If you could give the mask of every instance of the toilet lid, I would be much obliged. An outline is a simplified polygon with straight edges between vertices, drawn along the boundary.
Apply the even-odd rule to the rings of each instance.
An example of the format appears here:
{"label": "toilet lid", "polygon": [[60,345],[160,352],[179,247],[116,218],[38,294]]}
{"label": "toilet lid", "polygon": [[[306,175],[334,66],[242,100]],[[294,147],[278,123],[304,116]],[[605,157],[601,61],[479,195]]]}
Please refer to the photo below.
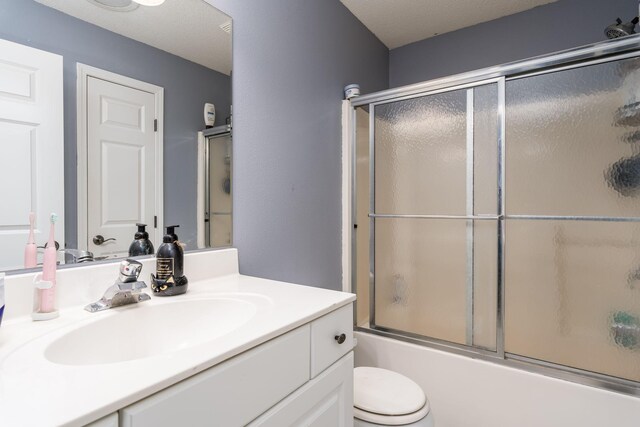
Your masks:
{"label": "toilet lid", "polygon": [[427,402],[426,397],[422,389],[412,380],[395,372],[379,368],[369,367],[356,367],[354,371],[354,406],[364,411],[387,416],[395,416],[412,414],[424,408]]}

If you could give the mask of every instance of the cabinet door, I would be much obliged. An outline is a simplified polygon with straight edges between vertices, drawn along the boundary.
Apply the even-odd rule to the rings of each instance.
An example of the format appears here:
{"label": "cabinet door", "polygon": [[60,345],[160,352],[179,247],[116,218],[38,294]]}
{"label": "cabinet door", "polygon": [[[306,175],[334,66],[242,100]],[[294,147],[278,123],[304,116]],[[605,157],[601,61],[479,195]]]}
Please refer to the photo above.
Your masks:
{"label": "cabinet door", "polygon": [[288,426],[303,427],[349,427],[353,425],[353,351],[349,353],[318,376],[250,424],[251,427],[284,427]]}
{"label": "cabinet door", "polygon": [[86,425],[85,427],[118,427],[119,423],[118,412],[111,414],[91,423]]}

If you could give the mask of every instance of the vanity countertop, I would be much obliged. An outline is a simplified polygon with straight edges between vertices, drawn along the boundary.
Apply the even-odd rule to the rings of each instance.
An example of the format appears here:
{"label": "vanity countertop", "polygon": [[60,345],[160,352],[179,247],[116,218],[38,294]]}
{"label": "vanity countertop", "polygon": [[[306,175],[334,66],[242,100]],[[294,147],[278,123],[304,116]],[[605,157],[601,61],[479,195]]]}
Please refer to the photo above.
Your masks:
{"label": "vanity countertop", "polygon": [[[62,307],[59,318],[42,322],[34,322],[27,316],[16,316],[3,324],[0,330],[0,426],[17,426],[84,425],[105,416],[189,377],[349,303],[356,299],[352,294],[240,275],[236,267],[223,271],[224,275],[212,274],[213,278],[196,277],[190,284],[187,294],[173,297],[153,297],[150,301],[95,313],[85,312],[82,305]],[[147,357],[108,363],[80,364],[63,364],[51,362],[45,355],[53,342],[72,331],[97,321],[148,307],[210,299],[250,301],[255,310],[250,320],[231,332],[224,335],[196,342],[185,348],[162,352]],[[133,321],[120,328],[125,335],[128,330],[162,328],[164,324],[139,324]],[[190,260],[192,264],[216,256],[215,252],[195,254]],[[227,250],[216,255],[237,260],[236,250]],[[196,325],[205,333],[216,329],[216,324]],[[165,322],[180,322],[179,313],[175,318],[167,317]],[[67,348],[63,351],[73,356],[74,348]],[[206,276],[201,266],[197,276]]]}

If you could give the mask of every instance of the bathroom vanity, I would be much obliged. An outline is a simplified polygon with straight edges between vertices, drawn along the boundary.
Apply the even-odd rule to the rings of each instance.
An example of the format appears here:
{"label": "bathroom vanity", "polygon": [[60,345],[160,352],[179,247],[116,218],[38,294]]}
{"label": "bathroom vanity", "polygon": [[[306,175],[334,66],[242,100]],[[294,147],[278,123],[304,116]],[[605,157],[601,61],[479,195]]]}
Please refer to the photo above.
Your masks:
{"label": "bathroom vanity", "polygon": [[[96,313],[85,312],[82,307],[99,296],[115,279],[117,263],[58,271],[58,285],[61,318],[44,322],[32,322],[29,316],[32,274],[9,276],[7,283],[7,316],[0,330],[0,425],[22,426],[77,425],[134,427],[187,425],[192,426],[236,426],[351,425],[353,389],[353,295],[239,275],[236,249],[185,254],[185,269],[192,279],[188,294],[169,298],[154,297],[149,301]],[[154,258],[143,259],[143,278],[152,270]]]}

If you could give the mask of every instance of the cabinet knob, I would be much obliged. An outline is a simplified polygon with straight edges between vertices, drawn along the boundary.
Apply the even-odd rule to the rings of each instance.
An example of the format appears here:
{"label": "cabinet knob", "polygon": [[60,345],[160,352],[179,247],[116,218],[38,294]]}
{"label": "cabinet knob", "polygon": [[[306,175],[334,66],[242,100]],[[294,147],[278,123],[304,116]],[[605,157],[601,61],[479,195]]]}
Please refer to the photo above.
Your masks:
{"label": "cabinet knob", "polygon": [[337,334],[334,338],[337,342],[339,344],[343,344],[346,340],[346,336],[343,332],[342,334],[338,335]]}

